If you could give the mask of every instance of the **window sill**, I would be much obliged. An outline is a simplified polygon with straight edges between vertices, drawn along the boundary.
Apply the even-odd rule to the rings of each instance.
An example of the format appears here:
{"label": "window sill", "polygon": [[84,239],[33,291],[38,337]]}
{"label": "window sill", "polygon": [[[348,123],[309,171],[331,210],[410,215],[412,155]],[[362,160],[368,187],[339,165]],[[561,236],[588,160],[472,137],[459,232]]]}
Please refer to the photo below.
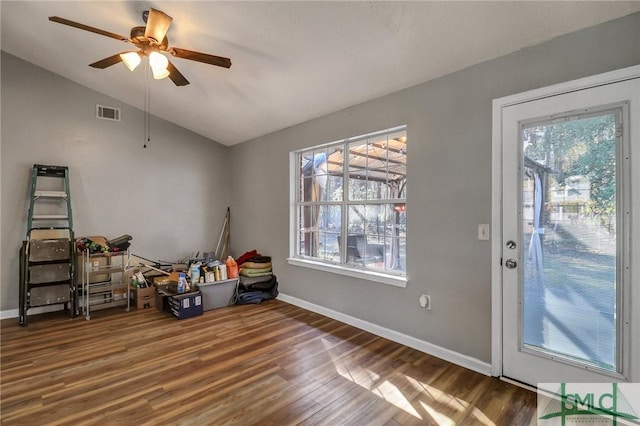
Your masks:
{"label": "window sill", "polygon": [[341,265],[334,265],[311,260],[295,258],[287,258],[288,263],[291,265],[309,268],[337,274],[353,277],[380,283],[397,287],[406,288],[408,281],[407,277],[353,268],[346,267]]}

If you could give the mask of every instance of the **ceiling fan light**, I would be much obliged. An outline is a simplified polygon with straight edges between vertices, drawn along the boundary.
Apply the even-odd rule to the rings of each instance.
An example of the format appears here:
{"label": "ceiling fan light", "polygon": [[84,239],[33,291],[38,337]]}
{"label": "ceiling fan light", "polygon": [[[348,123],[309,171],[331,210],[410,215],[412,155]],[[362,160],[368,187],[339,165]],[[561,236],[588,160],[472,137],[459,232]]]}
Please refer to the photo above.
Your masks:
{"label": "ceiling fan light", "polygon": [[134,71],[136,67],[140,64],[141,60],[139,53],[134,51],[124,53],[120,54],[120,56],[123,62],[130,71]]}
{"label": "ceiling fan light", "polygon": [[158,70],[152,69],[154,79],[163,79],[169,76],[170,73],[168,69]]}
{"label": "ceiling fan light", "polygon": [[162,71],[167,69],[169,63],[167,58],[163,54],[154,51],[149,54],[149,63],[154,72],[154,73]]}

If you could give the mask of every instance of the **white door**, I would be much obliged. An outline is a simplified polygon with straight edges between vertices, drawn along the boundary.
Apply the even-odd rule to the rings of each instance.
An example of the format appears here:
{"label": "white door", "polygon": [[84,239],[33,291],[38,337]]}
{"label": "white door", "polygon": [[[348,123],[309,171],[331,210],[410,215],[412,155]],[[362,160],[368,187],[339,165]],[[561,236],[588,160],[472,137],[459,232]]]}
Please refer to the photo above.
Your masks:
{"label": "white door", "polygon": [[638,380],[638,355],[630,350],[631,345],[637,346],[639,316],[632,317],[632,297],[636,299],[640,282],[631,270],[639,263],[630,256],[640,252],[640,240],[631,238],[632,227],[640,225],[637,220],[638,172],[632,170],[632,155],[640,156],[640,79],[636,77],[624,81],[598,85],[503,107],[501,128],[502,146],[501,276],[502,282],[502,375],[532,385],[553,382],[604,382]]}

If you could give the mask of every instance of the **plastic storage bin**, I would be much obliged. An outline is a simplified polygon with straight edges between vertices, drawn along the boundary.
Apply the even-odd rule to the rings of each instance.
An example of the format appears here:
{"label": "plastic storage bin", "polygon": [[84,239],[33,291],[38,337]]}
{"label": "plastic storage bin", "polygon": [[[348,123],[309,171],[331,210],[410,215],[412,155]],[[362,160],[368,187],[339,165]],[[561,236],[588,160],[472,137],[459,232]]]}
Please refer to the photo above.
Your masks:
{"label": "plastic storage bin", "polygon": [[202,294],[203,304],[203,308],[205,311],[223,307],[234,304],[237,298],[237,290],[239,279],[237,278],[225,280],[205,283],[198,283],[197,287]]}

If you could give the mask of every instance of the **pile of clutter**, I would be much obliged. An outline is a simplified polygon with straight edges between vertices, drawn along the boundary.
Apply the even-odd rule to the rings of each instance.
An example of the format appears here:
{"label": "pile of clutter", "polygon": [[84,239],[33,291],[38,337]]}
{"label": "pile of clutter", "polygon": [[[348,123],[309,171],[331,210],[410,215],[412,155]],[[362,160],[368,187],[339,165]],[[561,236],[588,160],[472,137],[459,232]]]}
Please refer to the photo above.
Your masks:
{"label": "pile of clutter", "polygon": [[278,297],[278,284],[277,279],[273,272],[271,258],[268,256],[263,256],[254,249],[245,253],[235,260],[239,268],[239,283],[237,304],[255,304]]}
{"label": "pile of clutter", "polygon": [[199,283],[221,281],[234,278],[238,278],[238,267],[236,261],[229,255],[225,262],[211,258],[200,260],[191,260],[189,263],[189,278],[192,284]]}
{"label": "pile of clutter", "polygon": [[77,252],[83,252],[88,249],[89,254],[106,253],[113,253],[125,251],[129,248],[132,237],[126,234],[110,240],[108,240],[101,236],[83,237],[76,239],[75,243]]}
{"label": "pile of clutter", "polygon": [[[209,289],[217,308],[231,304],[257,304],[265,300],[275,299],[278,295],[278,284],[277,279],[273,272],[271,257],[262,255],[255,250],[251,250],[236,259],[229,255],[224,261],[215,259],[210,253],[204,253],[204,257],[198,257],[199,252],[192,258],[173,263],[156,262],[136,255],[132,256],[131,264],[135,272],[131,278],[131,285],[138,288],[144,288],[143,282],[152,283],[158,293],[167,296],[171,296],[200,290],[206,293]],[[220,285],[212,286],[208,285],[220,281]],[[235,283],[230,280],[239,279]],[[143,273],[147,275],[146,280]],[[230,288],[229,283],[233,284]]]}

